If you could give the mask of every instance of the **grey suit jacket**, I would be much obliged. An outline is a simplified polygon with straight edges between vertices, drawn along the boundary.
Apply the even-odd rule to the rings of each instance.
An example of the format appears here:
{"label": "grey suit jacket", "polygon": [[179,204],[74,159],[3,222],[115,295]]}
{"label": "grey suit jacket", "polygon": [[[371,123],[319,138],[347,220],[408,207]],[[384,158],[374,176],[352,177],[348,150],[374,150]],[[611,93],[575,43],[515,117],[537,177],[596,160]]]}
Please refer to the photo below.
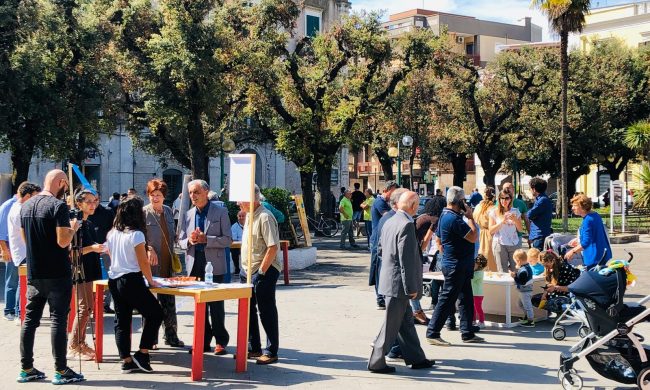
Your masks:
{"label": "grey suit jacket", "polygon": [[386,221],[382,229],[380,239],[380,254],[382,261],[378,289],[379,294],[397,298],[408,298],[409,294],[416,293],[418,298],[422,296],[422,264],[416,236],[415,225],[404,212],[398,211],[395,215]]}
{"label": "grey suit jacket", "polygon": [[[231,227],[227,209],[211,202],[205,223],[205,228],[204,232],[207,236],[207,243],[205,249],[206,260],[211,262],[213,267],[213,274],[218,275],[222,275],[226,273],[225,252],[225,248],[229,247],[232,242]],[[179,237],[179,246],[186,251],[186,271],[189,276],[194,263],[195,251],[195,246],[189,243],[189,237],[191,233],[196,227],[195,221],[196,211],[196,207],[192,207],[186,214],[184,220],[180,221],[181,227]]]}

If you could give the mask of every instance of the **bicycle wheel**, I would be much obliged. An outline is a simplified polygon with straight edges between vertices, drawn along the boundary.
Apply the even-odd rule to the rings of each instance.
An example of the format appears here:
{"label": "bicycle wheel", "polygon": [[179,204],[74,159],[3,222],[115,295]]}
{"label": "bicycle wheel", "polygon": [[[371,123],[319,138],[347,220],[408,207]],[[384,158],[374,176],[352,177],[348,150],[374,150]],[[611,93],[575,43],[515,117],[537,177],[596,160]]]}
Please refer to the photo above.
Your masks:
{"label": "bicycle wheel", "polygon": [[337,234],[339,230],[339,226],[337,222],[333,219],[329,218],[322,218],[319,225],[319,229],[325,236],[329,237],[333,237]]}

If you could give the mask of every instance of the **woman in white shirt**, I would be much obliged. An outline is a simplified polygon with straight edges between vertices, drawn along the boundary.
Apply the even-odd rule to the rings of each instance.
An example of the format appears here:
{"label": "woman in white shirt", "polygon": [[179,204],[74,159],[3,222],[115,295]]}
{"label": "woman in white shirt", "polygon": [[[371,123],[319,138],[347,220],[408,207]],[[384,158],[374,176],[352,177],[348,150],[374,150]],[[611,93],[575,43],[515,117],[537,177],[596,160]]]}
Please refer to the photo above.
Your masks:
{"label": "woman in white shirt", "polygon": [[516,271],[516,266],[513,257],[514,251],[520,248],[518,232],[522,230],[521,215],[518,209],[513,207],[513,200],[510,194],[506,192],[501,192],[498,201],[498,205],[489,211],[489,233],[493,236],[492,247],[496,262],[498,272]]}
{"label": "woman in white shirt", "polygon": [[[117,208],[113,228],[107,235],[106,245],[110,254],[111,264],[108,272],[109,280],[109,289],[113,297],[115,306],[115,336],[118,350],[122,363],[122,373],[127,373],[139,370],[149,372],[153,371],[150,364],[149,351],[154,345],[158,330],[162,322],[163,314],[162,309],[158,301],[145,284],[145,278],[151,287],[159,286],[152,278],[151,268],[147,258],[146,243],[146,223],[143,208],[143,201],[137,197],[132,197],[120,203]],[[143,317],[144,325],[138,351],[131,356],[131,326],[133,309],[137,309]]]}

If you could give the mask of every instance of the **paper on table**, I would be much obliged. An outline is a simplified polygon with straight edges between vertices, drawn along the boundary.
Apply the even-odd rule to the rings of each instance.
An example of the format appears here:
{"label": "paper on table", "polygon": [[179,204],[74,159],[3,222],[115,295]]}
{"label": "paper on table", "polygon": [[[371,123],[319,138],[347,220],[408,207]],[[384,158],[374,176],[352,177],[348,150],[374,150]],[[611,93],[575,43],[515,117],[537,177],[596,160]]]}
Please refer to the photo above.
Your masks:
{"label": "paper on table", "polygon": [[235,202],[239,201],[250,202],[252,197],[251,190],[251,183],[254,179],[251,173],[255,171],[254,162],[254,155],[244,154],[234,154],[229,156],[230,160],[229,189],[229,200]]}

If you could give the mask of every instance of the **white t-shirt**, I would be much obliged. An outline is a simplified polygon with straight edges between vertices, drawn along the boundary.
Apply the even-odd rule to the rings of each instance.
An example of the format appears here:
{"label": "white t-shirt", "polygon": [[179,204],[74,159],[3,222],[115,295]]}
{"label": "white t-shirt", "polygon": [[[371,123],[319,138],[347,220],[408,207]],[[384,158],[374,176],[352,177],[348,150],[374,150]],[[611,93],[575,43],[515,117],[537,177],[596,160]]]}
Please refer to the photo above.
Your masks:
{"label": "white t-shirt", "polygon": [[26,257],[26,245],[21,232],[21,227],[20,212],[23,204],[16,201],[11,208],[8,215],[8,231],[9,245],[13,262],[17,267]]}
{"label": "white t-shirt", "polygon": [[145,235],[140,231],[129,231],[131,230],[120,231],[113,229],[107,234],[106,243],[110,254],[111,264],[108,273],[109,279],[115,279],[129,273],[140,272],[141,270],[136,256],[135,247],[140,244],[145,243]]}
{"label": "white t-shirt", "polygon": [[[502,225],[500,229],[494,234],[493,239],[502,245],[514,246],[519,244],[519,238],[517,232],[517,228],[513,221],[513,223],[506,224]],[[497,216],[495,207],[490,210],[488,215],[492,219],[497,223],[501,223],[505,218],[502,216]],[[512,208],[509,213],[513,214],[515,219],[521,219],[521,214],[517,208]]]}

